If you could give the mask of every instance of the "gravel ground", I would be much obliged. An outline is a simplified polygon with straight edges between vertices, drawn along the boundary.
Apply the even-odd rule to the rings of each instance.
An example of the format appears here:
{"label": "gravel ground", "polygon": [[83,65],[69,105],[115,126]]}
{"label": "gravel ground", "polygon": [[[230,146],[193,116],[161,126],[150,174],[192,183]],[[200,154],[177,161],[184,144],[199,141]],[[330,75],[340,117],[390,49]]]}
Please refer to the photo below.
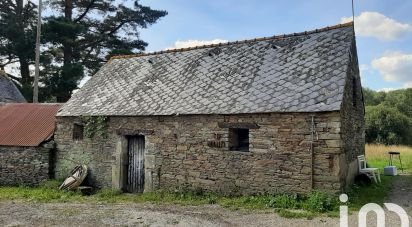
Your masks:
{"label": "gravel ground", "polygon": [[[216,205],[194,206],[185,206],[150,204],[110,204],[42,203],[3,201],[0,204],[0,226],[203,226],[293,226],[306,227],[339,226],[339,218],[323,217],[318,217],[311,220],[305,219],[291,219],[283,218],[272,211],[253,211],[239,210],[235,211],[226,209]],[[408,214],[412,216],[412,181],[410,176],[398,176],[394,183],[394,186],[387,199],[387,202],[393,202],[404,207]],[[386,212],[386,226],[400,226],[400,220],[394,213]],[[352,213],[349,218],[349,226],[357,226],[357,213]],[[376,226],[375,220],[376,216],[373,214],[368,216],[368,226]]]}

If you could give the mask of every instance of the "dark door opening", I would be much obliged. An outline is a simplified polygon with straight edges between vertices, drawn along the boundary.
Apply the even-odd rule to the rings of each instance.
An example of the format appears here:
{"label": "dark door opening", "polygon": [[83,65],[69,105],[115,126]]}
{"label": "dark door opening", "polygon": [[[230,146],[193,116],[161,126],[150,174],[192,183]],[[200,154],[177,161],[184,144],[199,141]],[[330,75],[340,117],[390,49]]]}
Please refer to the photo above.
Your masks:
{"label": "dark door opening", "polygon": [[145,172],[144,165],[144,156],[145,140],[144,136],[129,136],[128,139],[128,154],[127,177],[127,184],[126,188],[127,192],[136,193],[142,193],[144,190],[144,177],[145,179],[144,170]]}

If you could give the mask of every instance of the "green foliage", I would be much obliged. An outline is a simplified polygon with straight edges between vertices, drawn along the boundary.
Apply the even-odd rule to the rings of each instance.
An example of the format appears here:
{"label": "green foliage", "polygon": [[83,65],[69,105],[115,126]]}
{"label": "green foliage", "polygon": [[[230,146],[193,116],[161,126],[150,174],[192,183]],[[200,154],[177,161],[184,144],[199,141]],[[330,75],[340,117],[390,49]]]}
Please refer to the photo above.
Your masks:
{"label": "green foliage", "polygon": [[[155,23],[162,17],[168,14],[166,11],[154,10],[149,7],[141,5],[138,0],[128,0],[121,2],[109,0],[90,0],[78,1],[56,0],[47,5],[54,13],[44,18],[45,24],[44,23],[43,41],[49,48],[44,53],[42,57],[42,62],[45,69],[43,71],[46,87],[50,87],[53,89],[46,89],[43,94],[46,96],[55,96],[58,102],[66,102],[70,97],[73,90],[77,88],[78,82],[86,75],[93,75],[109,57],[118,54],[125,54],[138,53],[144,50],[148,44],[139,38],[139,30]],[[61,81],[69,81],[64,83]]]}
{"label": "green foliage", "polygon": [[364,96],[366,107],[366,114],[365,118],[366,128],[366,141],[369,143],[381,143],[389,145],[396,144],[412,144],[412,89],[404,89],[387,92],[376,92],[370,89],[364,88]]}
{"label": "green foliage", "polygon": [[275,208],[294,209],[299,208],[299,204],[298,197],[296,194],[281,194],[277,196],[275,196],[269,201],[268,206],[271,207]]}
{"label": "green foliage", "polygon": [[73,90],[77,88],[77,84],[79,79],[83,78],[84,74],[84,67],[80,64],[66,64],[61,67],[55,68],[55,73],[44,76],[41,81],[46,85],[42,90],[43,95],[42,99],[54,99],[58,102],[64,102],[68,100],[71,96]]}
{"label": "green foliage", "polygon": [[[50,12],[44,14],[42,29],[42,51],[40,59],[41,65],[39,95],[39,101],[48,101],[65,102],[71,97],[72,91],[78,88],[78,84],[85,75],[91,76],[105,63],[110,56],[121,54],[141,53],[148,44],[139,38],[140,29],[144,29],[153,24],[166,15],[166,11],[152,9],[143,5],[137,0],[116,1],[110,0],[85,0],[79,1],[56,0],[45,2],[45,11]],[[33,66],[37,20],[37,6],[31,1],[15,0],[17,1],[0,0],[0,67],[16,62],[20,64],[20,73],[16,75],[10,75],[19,87],[28,101],[32,99],[32,80],[29,67]]]}
{"label": "green foliage", "polygon": [[365,123],[366,135],[366,142],[371,143],[377,142],[389,145],[394,144],[409,144],[412,142],[410,138],[412,138],[412,123],[411,119],[406,116],[396,109],[396,108],[384,106],[385,105],[381,104],[377,106],[367,106],[366,109]]}
{"label": "green foliage", "polygon": [[337,210],[339,202],[338,202],[337,198],[333,198],[328,195],[327,194],[315,191],[311,193],[303,204],[303,208],[310,211],[323,213],[329,211]]}
{"label": "green foliage", "polygon": [[387,93],[382,91],[381,92],[377,92],[368,88],[363,88],[363,93],[365,104],[365,106],[373,106],[378,105],[384,101]]}
{"label": "green foliage", "polygon": [[37,15],[36,6],[32,1],[15,0],[17,1],[0,0],[0,69],[7,65],[15,62],[19,62],[19,75],[9,75],[14,81],[19,82],[15,84],[20,88],[22,93],[28,101],[32,99],[31,86],[32,88],[32,79],[30,75],[29,65],[33,63],[34,59],[35,40],[36,32],[36,19]]}
{"label": "green foliage", "polygon": [[62,191],[55,188],[49,188],[46,186],[42,186],[34,188],[21,186],[22,187],[0,187],[0,200],[24,200],[28,201],[49,202],[61,202],[76,201],[82,200],[82,196],[76,192],[68,191]]}
{"label": "green foliage", "polygon": [[108,125],[107,124],[107,119],[109,119],[105,116],[84,116],[83,115],[82,120],[84,123],[84,132],[85,136],[91,139],[97,136],[101,138],[107,138],[107,129]]}
{"label": "green foliage", "polygon": [[268,204],[269,207],[285,209],[301,209],[312,212],[318,213],[322,213],[330,211],[336,211],[338,208],[338,200],[330,195],[322,192],[315,191],[306,196],[299,196],[295,194],[283,194],[277,195],[271,198]]}
{"label": "green foliage", "polygon": [[41,187],[48,189],[58,189],[59,187],[62,183],[62,181],[56,180],[47,180],[49,181],[45,181],[42,185],[41,183]]}
{"label": "green foliage", "polygon": [[216,204],[229,209],[246,209],[253,210],[274,209],[280,212],[283,212],[284,216],[291,217],[307,217],[322,213],[338,211],[338,207],[335,203],[336,199],[332,199],[336,196],[315,192],[307,196],[301,196],[288,194],[250,196],[240,196],[228,197],[212,193],[195,191],[175,192],[159,190],[159,191],[140,194],[123,194],[120,190],[103,189],[90,196],[81,196],[80,192],[64,191],[57,190],[59,183],[58,181],[47,182],[39,187],[0,187],[0,200],[18,200],[48,202],[89,202],[127,203],[129,202],[140,203],[145,202],[169,204],[193,205]]}
{"label": "green foliage", "polygon": [[381,175],[381,184],[372,184],[368,186],[353,185],[347,193],[349,199],[349,203],[348,205],[351,210],[359,210],[363,206],[368,203],[375,203],[383,205],[385,199],[392,186],[392,182],[395,178],[391,176],[385,176]]}

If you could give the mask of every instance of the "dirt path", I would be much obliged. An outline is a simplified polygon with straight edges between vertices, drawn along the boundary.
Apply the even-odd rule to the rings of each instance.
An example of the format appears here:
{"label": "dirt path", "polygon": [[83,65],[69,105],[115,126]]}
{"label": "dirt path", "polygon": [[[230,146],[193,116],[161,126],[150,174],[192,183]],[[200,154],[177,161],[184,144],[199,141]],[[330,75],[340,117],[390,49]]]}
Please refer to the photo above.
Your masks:
{"label": "dirt path", "polygon": [[[396,176],[393,183],[392,189],[389,193],[388,196],[385,201],[392,203],[394,203],[403,207],[411,217],[412,215],[412,175],[408,174],[401,174],[403,175]],[[411,218],[411,222],[412,224],[412,220]]]}
{"label": "dirt path", "polygon": [[[272,211],[244,211],[246,210],[235,211],[229,210],[216,205],[196,206],[184,206],[149,204],[92,204],[62,203],[36,203],[24,202],[2,201],[0,204],[0,226],[119,226],[236,226],[304,226],[306,227],[339,226],[339,218],[323,217],[317,217],[312,220],[302,219],[289,219],[283,218]],[[398,204],[405,208],[408,214],[412,216],[412,176],[398,176],[394,181],[393,188],[386,201]],[[400,226],[400,220],[394,213],[386,212],[386,226]],[[349,226],[357,226],[357,212],[349,216]],[[375,226],[375,215],[368,215],[368,226]]]}
{"label": "dirt path", "polygon": [[18,203],[6,202],[0,202],[0,226],[203,226],[312,226],[336,226],[338,223],[338,219],[326,218],[317,218],[309,221],[305,219],[285,219],[272,212],[269,213],[257,212],[250,213],[246,211],[232,211],[216,206],[180,206],[164,205],[142,204],[73,204],[75,203],[65,204]]}

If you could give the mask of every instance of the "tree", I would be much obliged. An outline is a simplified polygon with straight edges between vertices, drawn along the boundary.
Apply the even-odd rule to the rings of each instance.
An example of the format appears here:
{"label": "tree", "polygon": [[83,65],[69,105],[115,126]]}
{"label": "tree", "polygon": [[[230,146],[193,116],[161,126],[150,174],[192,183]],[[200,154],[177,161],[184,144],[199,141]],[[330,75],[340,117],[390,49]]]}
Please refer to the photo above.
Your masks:
{"label": "tree", "polygon": [[382,91],[380,92],[378,92],[368,88],[363,88],[363,92],[365,104],[365,106],[374,106],[378,105],[384,101],[386,96],[386,93]]}
{"label": "tree", "polygon": [[400,112],[411,118],[412,118],[412,88],[408,88],[410,89],[402,89],[389,92],[388,93],[385,99],[384,104],[387,106],[393,107],[397,108]]}
{"label": "tree", "polygon": [[34,58],[35,37],[36,31],[36,20],[37,14],[36,9],[36,5],[29,1],[17,0],[0,0],[0,68],[3,68],[7,65],[14,63],[18,63],[20,70],[20,75],[9,75],[19,86],[27,100],[32,100],[32,79],[30,75],[29,65],[33,62]]}
{"label": "tree", "polygon": [[397,109],[393,107],[389,107],[384,105],[385,104],[381,104],[377,106],[367,106],[366,109],[365,123],[366,125],[366,142],[371,143],[382,143],[390,145],[393,144],[412,144],[411,138],[412,138],[412,120],[402,113]]}
{"label": "tree", "polygon": [[116,54],[125,54],[138,53],[144,50],[147,44],[139,38],[139,30],[157,22],[159,18],[167,15],[167,11],[154,10],[149,7],[140,5],[138,0],[132,1],[124,1],[125,4],[120,4],[116,1],[112,0],[57,0],[50,3],[50,8],[60,13],[60,15],[47,17],[44,27],[44,45],[49,47],[47,52],[43,55],[42,60],[44,68],[42,81],[45,85],[44,95],[55,96],[57,102],[64,102],[69,99],[73,90],[77,88],[78,81],[86,75],[93,75],[109,57]]}

